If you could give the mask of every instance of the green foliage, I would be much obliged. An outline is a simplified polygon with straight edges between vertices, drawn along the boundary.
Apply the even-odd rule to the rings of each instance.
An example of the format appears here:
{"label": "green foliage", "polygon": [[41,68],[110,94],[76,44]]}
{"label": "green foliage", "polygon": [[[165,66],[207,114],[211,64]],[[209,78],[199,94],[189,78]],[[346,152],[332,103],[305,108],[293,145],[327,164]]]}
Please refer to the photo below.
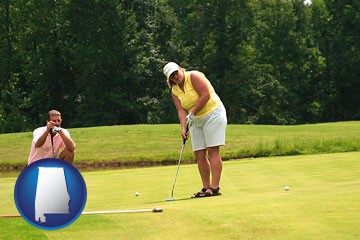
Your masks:
{"label": "green foliage", "polygon": [[0,128],[1,132],[6,132],[4,133],[11,132],[15,132],[19,129],[24,130],[26,129],[26,120],[24,116],[20,113],[19,109],[14,107],[15,106],[11,106],[11,109],[9,113],[7,114],[6,119],[1,117],[3,116],[2,115],[0,111]]}
{"label": "green foliage", "polygon": [[357,1],[341,1],[325,0],[325,5],[328,11],[329,16],[328,23],[326,27],[331,38],[324,47],[327,47],[326,55],[327,63],[329,67],[327,77],[334,85],[337,95],[336,101],[339,108],[335,109],[331,114],[343,116],[347,119],[358,119],[360,115],[359,107],[357,107],[360,103],[360,98],[356,92],[360,85],[358,78],[360,71],[358,67],[360,63],[360,44],[359,40],[360,32],[360,3]]}
{"label": "green foliage", "polygon": [[[43,115],[50,109],[60,109],[68,127],[99,126],[104,125],[179,122],[173,112],[171,99],[164,95],[167,88],[162,68],[167,61],[175,61],[189,70],[196,69],[204,72],[227,107],[229,123],[293,124],[349,120],[358,120],[360,116],[359,106],[360,98],[357,92],[359,88],[360,40],[360,3],[356,1],[313,0],[311,4],[304,4],[304,0],[228,0],[224,1],[178,0],[137,0],[133,1],[93,0],[82,2],[74,0],[29,0],[6,1],[0,3],[0,76],[1,132],[18,132],[28,130],[43,123]],[[22,124],[11,123],[15,119],[21,119]]]}

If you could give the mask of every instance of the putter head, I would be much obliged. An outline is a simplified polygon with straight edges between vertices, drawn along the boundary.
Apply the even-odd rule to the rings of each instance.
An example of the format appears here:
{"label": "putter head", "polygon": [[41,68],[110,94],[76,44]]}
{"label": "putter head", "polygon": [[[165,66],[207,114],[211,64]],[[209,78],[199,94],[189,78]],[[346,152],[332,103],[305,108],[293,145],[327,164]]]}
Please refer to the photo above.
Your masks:
{"label": "putter head", "polygon": [[167,201],[174,201],[176,199],[172,197],[170,197],[165,200]]}
{"label": "putter head", "polygon": [[152,212],[163,212],[163,209],[158,207],[157,208],[153,208]]}

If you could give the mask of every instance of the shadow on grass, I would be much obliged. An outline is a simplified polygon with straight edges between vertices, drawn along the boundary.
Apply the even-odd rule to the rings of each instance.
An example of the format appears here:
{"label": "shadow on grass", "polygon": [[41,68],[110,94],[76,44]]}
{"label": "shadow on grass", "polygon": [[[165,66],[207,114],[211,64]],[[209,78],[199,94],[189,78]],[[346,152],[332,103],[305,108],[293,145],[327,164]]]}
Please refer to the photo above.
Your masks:
{"label": "shadow on grass", "polygon": [[192,198],[188,197],[186,198],[182,198],[176,199],[175,197],[175,199],[171,201],[167,201],[167,199],[165,199],[161,201],[145,202],[147,204],[153,204],[158,203],[171,202],[178,201],[191,200],[196,198]]}

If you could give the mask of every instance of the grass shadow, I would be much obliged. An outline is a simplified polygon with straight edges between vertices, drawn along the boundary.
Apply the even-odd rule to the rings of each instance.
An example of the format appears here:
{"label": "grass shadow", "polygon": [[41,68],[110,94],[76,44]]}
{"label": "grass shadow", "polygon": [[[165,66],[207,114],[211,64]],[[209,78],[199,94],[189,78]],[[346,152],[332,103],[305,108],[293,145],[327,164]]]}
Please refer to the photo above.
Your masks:
{"label": "grass shadow", "polygon": [[186,197],[188,198],[180,198],[178,199],[174,198],[176,199],[172,201],[168,201],[165,199],[161,201],[146,202],[144,203],[149,204],[153,204],[158,203],[169,202],[178,201],[191,200],[195,198]]}

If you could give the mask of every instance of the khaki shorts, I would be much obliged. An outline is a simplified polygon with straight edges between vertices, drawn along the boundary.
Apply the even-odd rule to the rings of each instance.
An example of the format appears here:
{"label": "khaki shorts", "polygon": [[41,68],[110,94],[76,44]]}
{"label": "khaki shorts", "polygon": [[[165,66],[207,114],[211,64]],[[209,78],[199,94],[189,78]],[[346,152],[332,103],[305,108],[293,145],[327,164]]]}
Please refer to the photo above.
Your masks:
{"label": "khaki shorts", "polygon": [[209,147],[221,146],[225,145],[225,136],[227,123],[226,108],[222,105],[215,110],[204,116],[200,118],[195,119],[189,129],[190,133],[193,151],[203,150]]}

